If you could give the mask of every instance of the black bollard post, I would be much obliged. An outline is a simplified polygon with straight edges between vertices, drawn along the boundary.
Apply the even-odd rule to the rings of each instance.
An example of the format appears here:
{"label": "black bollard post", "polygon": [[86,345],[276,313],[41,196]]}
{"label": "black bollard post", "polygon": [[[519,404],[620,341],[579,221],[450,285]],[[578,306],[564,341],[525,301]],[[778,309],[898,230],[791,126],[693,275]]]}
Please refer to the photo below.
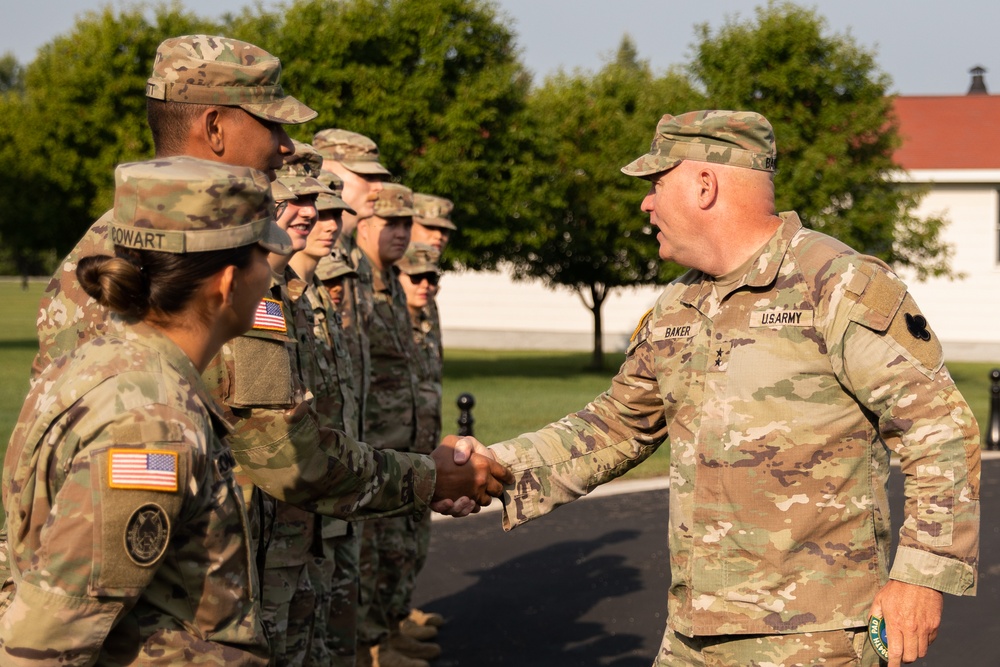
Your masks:
{"label": "black bollard post", "polygon": [[469,393],[461,393],[457,399],[457,403],[460,413],[457,421],[459,429],[458,436],[474,436],[473,428],[474,420],[471,411],[475,404],[475,398]]}
{"label": "black bollard post", "polygon": [[991,384],[991,407],[989,419],[989,424],[986,434],[986,445],[987,449],[994,450],[1000,449],[1000,369],[994,369],[990,372]]}

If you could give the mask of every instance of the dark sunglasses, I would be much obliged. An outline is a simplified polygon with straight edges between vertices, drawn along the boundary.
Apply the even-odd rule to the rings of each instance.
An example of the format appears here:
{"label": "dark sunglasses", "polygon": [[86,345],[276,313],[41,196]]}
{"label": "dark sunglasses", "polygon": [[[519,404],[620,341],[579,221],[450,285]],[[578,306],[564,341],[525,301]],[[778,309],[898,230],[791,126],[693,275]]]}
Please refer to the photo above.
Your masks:
{"label": "dark sunglasses", "polygon": [[408,275],[408,277],[412,284],[416,285],[425,280],[429,283],[430,286],[437,286],[439,279],[438,274],[433,272],[427,272],[423,273]]}

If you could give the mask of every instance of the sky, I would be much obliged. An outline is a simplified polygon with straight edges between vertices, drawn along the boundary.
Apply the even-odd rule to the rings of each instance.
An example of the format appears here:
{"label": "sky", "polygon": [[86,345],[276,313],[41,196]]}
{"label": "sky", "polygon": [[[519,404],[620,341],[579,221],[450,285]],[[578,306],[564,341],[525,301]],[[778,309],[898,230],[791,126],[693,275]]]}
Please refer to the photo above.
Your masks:
{"label": "sky", "polygon": [[[850,34],[859,45],[876,52],[878,67],[892,78],[892,91],[904,95],[965,95],[971,80],[968,70],[977,65],[987,69],[986,81],[989,92],[1000,92],[1000,1],[983,0],[816,0],[796,3],[816,10],[826,19],[829,34]],[[612,55],[626,32],[635,40],[639,53],[658,73],[687,60],[695,35],[695,26],[704,23],[718,29],[728,17],[752,18],[760,1],[746,0],[494,0],[517,36],[523,62],[535,75],[536,82],[561,68],[595,71]],[[11,52],[23,65],[31,61],[40,45],[69,30],[78,14],[110,4],[115,7],[135,3],[119,0],[0,0],[0,54]],[[201,15],[213,18],[251,4],[255,0],[183,0],[181,4]],[[278,6],[274,0],[260,0],[265,7]]]}

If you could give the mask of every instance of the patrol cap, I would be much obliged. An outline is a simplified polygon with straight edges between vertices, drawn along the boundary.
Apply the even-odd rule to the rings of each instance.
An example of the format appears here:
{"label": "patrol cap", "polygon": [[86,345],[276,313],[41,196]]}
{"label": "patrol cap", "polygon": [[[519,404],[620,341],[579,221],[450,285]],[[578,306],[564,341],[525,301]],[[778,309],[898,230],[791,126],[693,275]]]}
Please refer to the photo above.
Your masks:
{"label": "patrol cap", "polygon": [[356,215],[356,211],[349,206],[341,197],[344,185],[343,181],[334,173],[327,171],[321,171],[317,179],[321,183],[333,191],[334,195],[322,194],[318,195],[316,203],[317,211],[336,210],[343,210]]}
{"label": "patrol cap", "polygon": [[285,124],[300,124],[315,118],[318,113],[293,97],[285,94],[279,82],[281,67],[279,59],[253,44],[225,37],[205,35],[190,35],[165,39],[158,47],[151,76],[147,81],[146,96],[154,99],[175,102],[239,107],[251,114],[269,121]]}
{"label": "patrol cap", "polygon": [[457,230],[456,226],[450,221],[450,215],[454,207],[453,203],[446,198],[420,193],[413,193],[413,204],[415,221],[426,227],[433,227]]}
{"label": "patrol cap", "polygon": [[439,273],[439,268],[437,262],[439,255],[438,251],[432,246],[422,243],[412,243],[408,247],[403,257],[394,264],[404,273],[408,275],[416,275],[426,273]]}
{"label": "patrol cap", "polygon": [[228,165],[186,156],[177,156],[119,165],[115,171],[115,199],[112,220],[109,225],[109,235],[115,246],[179,254],[235,248],[257,243],[272,253],[288,254],[293,250],[288,234],[275,224],[271,185],[266,174],[251,168]]}
{"label": "patrol cap", "polygon": [[331,254],[323,257],[319,262],[315,271],[315,275],[322,281],[332,280],[346,276],[352,276],[357,275],[356,271],[340,256],[335,257]]}
{"label": "patrol cap", "polygon": [[382,218],[405,217],[410,217],[414,216],[413,203],[413,193],[411,189],[400,184],[383,182],[383,188],[378,194],[374,204],[374,215]]}
{"label": "patrol cap", "polygon": [[771,172],[776,171],[776,151],[773,130],[769,122],[759,113],[744,111],[703,110],[685,113],[678,116],[664,115],[659,122],[649,152],[622,168],[622,172],[629,176],[646,177],[671,169],[685,159],[729,165]]}
{"label": "patrol cap", "polygon": [[319,177],[322,170],[323,157],[311,145],[292,139],[294,149],[293,153],[283,157],[283,173],[304,176]]}
{"label": "patrol cap", "polygon": [[373,174],[392,175],[379,161],[379,149],[373,140],[361,134],[341,129],[333,128],[319,131],[313,137],[313,146],[326,158],[340,162],[345,168],[356,173],[369,175]]}
{"label": "patrol cap", "polygon": [[322,157],[311,145],[293,140],[294,152],[284,157],[284,165],[275,172],[276,178],[275,182],[287,189],[293,195],[286,198],[276,190],[273,194],[277,201],[284,201],[307,195],[332,195],[333,191],[316,178],[320,175],[322,164]]}

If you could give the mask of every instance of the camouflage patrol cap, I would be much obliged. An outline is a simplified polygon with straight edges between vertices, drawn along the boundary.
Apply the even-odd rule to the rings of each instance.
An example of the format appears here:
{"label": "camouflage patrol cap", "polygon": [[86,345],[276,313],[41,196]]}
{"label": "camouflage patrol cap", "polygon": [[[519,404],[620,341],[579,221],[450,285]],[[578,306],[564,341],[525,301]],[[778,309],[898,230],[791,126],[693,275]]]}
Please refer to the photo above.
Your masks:
{"label": "camouflage patrol cap", "polygon": [[336,210],[344,210],[351,214],[356,214],[356,211],[349,206],[341,197],[345,183],[334,173],[327,171],[321,171],[317,179],[321,183],[333,191],[334,195],[320,194],[317,198],[316,205],[317,211]]}
{"label": "camouflage patrol cap", "polygon": [[369,175],[373,174],[392,175],[379,161],[379,150],[374,141],[364,135],[346,130],[333,128],[319,131],[313,136],[313,146],[326,158],[340,162],[345,168],[356,173]]}
{"label": "camouflage patrol cap", "polygon": [[283,156],[283,166],[282,173],[288,173],[303,176],[319,177],[322,168],[323,158],[312,145],[295,140],[291,140],[294,148],[293,154]]}
{"label": "camouflage patrol cap", "polygon": [[332,195],[333,191],[316,178],[320,175],[322,164],[322,157],[311,145],[293,140],[294,152],[285,156],[283,166],[275,172],[276,178],[275,183],[279,184],[288,190],[292,196],[288,197],[276,190],[272,193],[276,201],[285,201],[307,195]]}
{"label": "camouflage patrol cap", "polygon": [[410,217],[414,216],[413,203],[413,193],[411,189],[400,184],[383,182],[383,188],[378,194],[374,204],[374,215],[382,218],[405,217]]}
{"label": "camouflage patrol cap", "polygon": [[116,185],[113,218],[109,225],[109,236],[116,246],[180,254],[235,248],[257,243],[272,253],[289,254],[292,249],[290,237],[274,222],[274,207],[268,175],[251,168],[235,166],[184,156],[179,156],[119,165],[114,172]]}
{"label": "camouflage patrol cap", "polygon": [[322,281],[332,280],[346,276],[350,276],[357,275],[356,271],[347,263],[343,257],[336,257],[331,254],[323,257],[319,262],[315,271],[315,275]]}
{"label": "camouflage patrol cap", "polygon": [[230,38],[206,35],[190,35],[166,39],[158,47],[151,77],[147,80],[146,97],[175,102],[239,107],[251,114],[269,121],[285,124],[300,124],[315,118],[317,113],[293,97],[285,94],[279,82],[281,70],[280,60],[257,46]]}
{"label": "camouflage patrol cap", "polygon": [[439,273],[439,268],[437,263],[439,256],[438,251],[432,246],[422,243],[412,243],[408,247],[404,255],[395,265],[404,273],[408,275],[416,275],[426,273]]}
{"label": "camouflage patrol cap", "polygon": [[729,165],[771,172],[776,171],[776,149],[772,127],[764,117],[754,112],[714,110],[687,112],[678,116],[664,115],[659,122],[649,152],[620,169],[624,174],[644,178],[671,169],[685,159]]}
{"label": "camouflage patrol cap", "polygon": [[413,193],[413,204],[415,221],[426,227],[432,227],[445,228],[451,230],[457,230],[456,226],[450,221],[450,215],[454,207],[453,203],[446,198],[420,193]]}

